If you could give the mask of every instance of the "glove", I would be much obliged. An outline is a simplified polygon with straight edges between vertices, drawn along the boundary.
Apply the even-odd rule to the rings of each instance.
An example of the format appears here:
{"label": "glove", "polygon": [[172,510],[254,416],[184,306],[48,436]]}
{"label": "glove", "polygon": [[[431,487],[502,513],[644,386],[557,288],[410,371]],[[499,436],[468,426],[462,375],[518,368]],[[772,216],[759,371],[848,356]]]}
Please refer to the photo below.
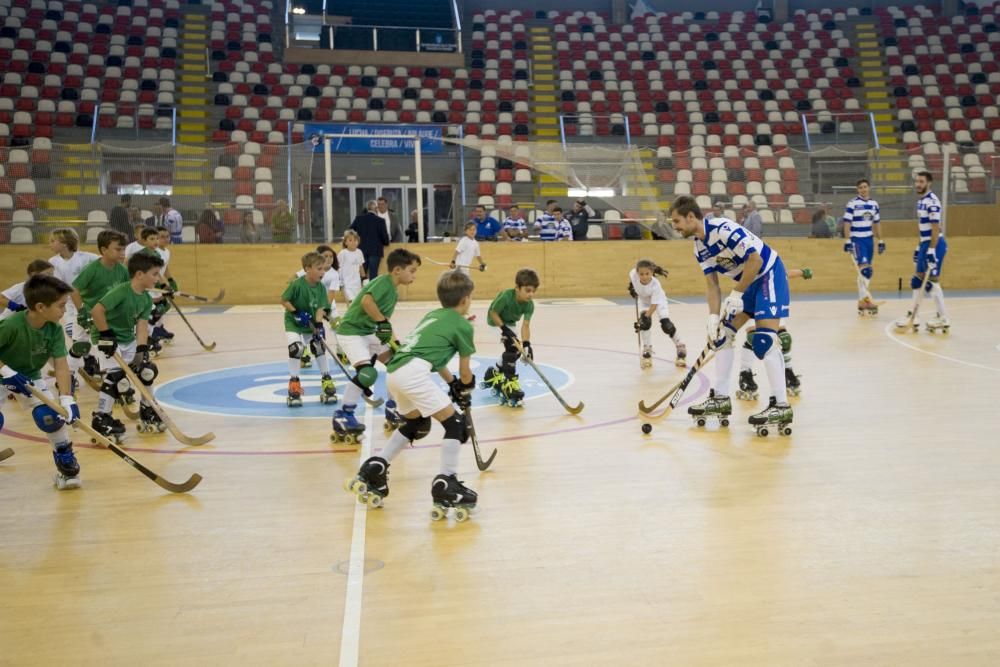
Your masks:
{"label": "glove", "polygon": [[91,317],[89,312],[85,309],[81,309],[78,313],[76,323],[84,329],[88,329],[93,325],[93,321]]}
{"label": "glove", "polygon": [[22,394],[28,396],[32,396],[28,388],[32,383],[28,377],[16,371],[8,366],[4,366],[0,371],[0,376],[2,376],[2,381],[4,389],[9,392]]}
{"label": "glove", "polygon": [[300,310],[294,313],[293,317],[296,324],[301,327],[306,328],[311,327],[312,323],[312,316],[308,312]]}
{"label": "glove", "polygon": [[534,361],[534,356],[533,349],[529,341],[525,340],[522,343],[523,354],[524,358]]}
{"label": "glove", "polygon": [[393,332],[391,323],[387,320],[384,320],[376,323],[375,334],[376,338],[383,344],[388,344],[393,338]]}
{"label": "glove", "polygon": [[812,270],[808,267],[802,267],[802,278],[805,280],[810,280],[813,276]]}
{"label": "glove", "polygon": [[877,251],[879,255],[883,254],[885,252],[886,248],[886,244],[883,240],[879,240],[878,242]]}
{"label": "glove", "polygon": [[650,316],[646,313],[640,313],[639,320],[634,323],[634,329],[636,333],[649,330],[651,327],[651,320]]}
{"label": "glove", "polygon": [[919,260],[919,247],[913,251],[913,262],[914,264],[918,264]]}
{"label": "glove", "polygon": [[178,284],[174,278],[170,277],[167,281],[171,293],[178,291]]}
{"label": "glove", "polygon": [[462,409],[468,408],[471,404],[472,391],[475,386],[475,377],[473,376],[472,381],[468,384],[463,383],[457,375],[449,384],[449,397]]}
{"label": "glove", "polygon": [[326,340],[326,333],[324,325],[320,322],[315,322],[317,323],[313,323],[313,333],[312,335],[313,339]]}
{"label": "glove", "polygon": [[7,308],[12,312],[16,312],[26,310],[25,306],[14,301],[8,301]]}
{"label": "glove", "polygon": [[453,260],[449,263],[449,267],[452,269],[454,269],[456,268],[456,264],[454,260]]}
{"label": "glove", "polygon": [[517,340],[517,336],[511,328],[506,325],[501,325],[500,329],[501,331],[501,336],[505,341],[509,341],[513,345],[513,341]]}
{"label": "glove", "polygon": [[150,348],[148,344],[138,345],[134,356],[129,366],[133,371],[134,373],[139,374],[144,364],[148,363],[149,357],[149,352]]}
{"label": "glove", "polygon": [[80,419],[80,410],[73,396],[69,395],[60,395],[59,400],[61,405],[64,409],[67,416],[65,420],[67,424],[72,424]]}
{"label": "glove", "polygon": [[926,254],[926,260],[929,269],[933,270],[937,265],[938,261],[934,249],[928,247]]}
{"label": "glove", "polygon": [[118,346],[114,332],[110,329],[99,331],[99,339],[97,343],[98,350],[102,352],[109,359],[113,357]]}
{"label": "glove", "polygon": [[628,292],[629,294],[633,299],[637,299],[637,293],[631,281],[629,281],[628,286]]}
{"label": "glove", "polygon": [[724,319],[731,319],[743,310],[743,293],[735,289],[723,300],[720,312],[720,316]]}
{"label": "glove", "polygon": [[708,318],[707,326],[706,328],[708,341],[714,341],[718,338],[720,326],[720,316],[715,314],[710,314]]}
{"label": "glove", "polygon": [[486,270],[487,266],[485,263],[481,263],[479,266],[479,270],[480,272],[484,272]]}
{"label": "glove", "polygon": [[843,249],[845,253],[849,253],[853,251],[853,243],[849,240],[844,243]]}

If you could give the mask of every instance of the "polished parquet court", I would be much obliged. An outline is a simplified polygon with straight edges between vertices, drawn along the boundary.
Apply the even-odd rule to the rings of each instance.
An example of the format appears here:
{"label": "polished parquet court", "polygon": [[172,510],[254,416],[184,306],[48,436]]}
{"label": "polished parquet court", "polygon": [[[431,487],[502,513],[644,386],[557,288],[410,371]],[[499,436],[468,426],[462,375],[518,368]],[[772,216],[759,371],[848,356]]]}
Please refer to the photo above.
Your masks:
{"label": "polished parquet court", "polygon": [[[635,404],[656,398],[681,377],[668,339],[656,330],[654,369],[639,371],[631,301],[540,299],[532,329],[537,361],[558,376],[567,400],[587,403],[580,417],[569,416],[548,394],[531,398],[523,409],[480,406],[474,412],[482,447],[500,451],[490,471],[478,473],[470,447],[464,448],[460,477],[480,494],[480,512],[468,523],[430,522],[429,484],[438,467],[440,427],[393,463],[385,509],[368,511],[340,488],[360,462],[358,448],[329,445],[328,407],[290,413],[268,387],[239,388],[240,376],[197,374],[271,362],[252,378],[282,389],[285,340],[275,307],[234,307],[222,312],[192,309],[192,322],[217,351],[203,353],[177,317],[167,317],[178,338],[160,359],[160,384],[190,376],[203,382],[200,395],[162,387],[160,396],[187,433],[216,432],[215,442],[187,449],[167,435],[130,437],[125,446],[142,463],[175,481],[199,471],[205,481],[189,495],[169,495],[108,452],[78,446],[84,488],[60,493],[51,488],[52,458],[26,413],[8,403],[0,446],[17,454],[0,465],[0,665],[375,665],[995,665],[1000,659],[1000,457],[997,403],[1000,368],[1000,296],[951,297],[952,333],[897,336],[887,327],[907,306],[891,297],[877,320],[858,319],[847,295],[840,300],[793,300],[794,365],[803,382],[791,437],[756,438],[744,420],[757,406],[737,403],[732,428],[698,430],[681,408],[643,437]],[[691,298],[670,312],[695,359],[703,339],[705,306]],[[479,302],[476,341],[483,364],[501,351]],[[237,394],[270,403],[265,418],[215,408]],[[427,304],[407,303],[393,319],[403,334],[427,311]],[[369,448],[382,446],[381,416],[368,414]],[[682,406],[705,393],[715,365],[693,383]],[[88,415],[96,396],[84,388],[81,407]]]}

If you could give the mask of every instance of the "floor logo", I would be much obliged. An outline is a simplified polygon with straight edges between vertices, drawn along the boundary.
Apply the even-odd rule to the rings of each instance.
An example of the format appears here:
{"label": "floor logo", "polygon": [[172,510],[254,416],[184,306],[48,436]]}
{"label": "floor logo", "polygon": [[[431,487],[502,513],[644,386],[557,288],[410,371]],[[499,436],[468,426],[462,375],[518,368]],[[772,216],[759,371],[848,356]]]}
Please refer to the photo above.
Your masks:
{"label": "floor logo", "polygon": [[[321,375],[316,367],[301,370],[300,377],[305,392],[303,406],[299,408],[287,408],[286,403],[288,376],[287,362],[275,362],[227,368],[190,375],[167,382],[156,388],[155,397],[166,406],[203,413],[272,418],[318,418],[329,419],[336,406],[324,405],[319,402]],[[520,381],[527,400],[547,394],[548,390],[534,371],[528,366],[519,364]],[[567,371],[553,366],[538,364],[551,383],[560,390],[572,383],[572,377]],[[473,407],[483,407],[497,404],[498,400],[491,392],[477,387],[473,402]],[[485,371],[496,360],[484,357],[473,357],[472,367],[479,383]],[[342,398],[347,379],[335,364],[331,364],[331,373],[337,385],[338,398]],[[384,373],[380,373],[374,392],[378,396],[385,397]],[[367,405],[360,403],[357,411],[362,414]],[[445,388],[444,382],[435,376],[441,387]],[[451,369],[457,371],[457,359]],[[382,414],[382,408],[376,408],[376,414]]]}

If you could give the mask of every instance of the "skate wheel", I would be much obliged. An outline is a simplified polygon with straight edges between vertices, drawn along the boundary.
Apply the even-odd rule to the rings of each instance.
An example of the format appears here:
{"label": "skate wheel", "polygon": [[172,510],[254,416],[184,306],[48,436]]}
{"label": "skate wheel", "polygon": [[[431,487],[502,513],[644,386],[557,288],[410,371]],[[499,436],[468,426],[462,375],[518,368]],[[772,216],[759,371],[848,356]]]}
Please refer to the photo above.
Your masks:
{"label": "skate wheel", "polygon": [[162,423],[160,423],[157,428],[158,432],[162,433],[167,429],[166,424]]}
{"label": "skate wheel", "polygon": [[455,510],[454,516],[457,522],[462,522],[466,521],[470,517],[470,513],[468,509],[464,507],[460,507]]}
{"label": "skate wheel", "polygon": [[358,441],[357,437],[353,434],[348,434],[346,437],[346,442],[353,445],[358,443]]}
{"label": "skate wheel", "polygon": [[767,437],[769,433],[768,429],[764,427],[759,427],[757,430],[757,435],[760,437]]}
{"label": "skate wheel", "polygon": [[330,439],[331,444],[339,444],[340,440],[338,435],[334,433],[329,436],[329,441]]}
{"label": "skate wheel", "polygon": [[729,420],[727,419],[721,419],[719,423],[721,427],[728,428],[730,424]]}
{"label": "skate wheel", "polygon": [[698,418],[695,420],[697,427],[702,428],[706,426],[706,420],[703,418]]}
{"label": "skate wheel", "polygon": [[434,521],[440,521],[446,518],[447,514],[447,509],[440,506],[435,505],[432,509],[430,513],[431,519]]}
{"label": "skate wheel", "polygon": [[781,429],[780,433],[783,435],[787,436],[791,435],[792,431],[791,427],[786,426]]}
{"label": "skate wheel", "polygon": [[353,487],[355,480],[351,478],[348,478],[343,481],[342,488],[346,491],[353,493]]}
{"label": "skate wheel", "polygon": [[383,501],[380,495],[374,494],[369,494],[366,500],[366,504],[369,508],[373,509],[382,507]]}

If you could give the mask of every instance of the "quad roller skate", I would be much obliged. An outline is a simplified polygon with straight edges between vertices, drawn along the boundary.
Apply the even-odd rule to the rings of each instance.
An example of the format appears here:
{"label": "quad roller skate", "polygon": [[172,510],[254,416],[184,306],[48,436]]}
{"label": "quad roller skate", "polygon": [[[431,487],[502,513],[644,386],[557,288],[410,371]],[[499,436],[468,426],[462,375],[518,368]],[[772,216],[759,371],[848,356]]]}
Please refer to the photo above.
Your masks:
{"label": "quad roller skate", "polygon": [[386,434],[390,434],[395,430],[401,426],[404,420],[398,412],[396,402],[390,399],[386,401],[384,408],[384,430]]}
{"label": "quad roller skate", "polygon": [[785,370],[786,388],[789,395],[798,397],[801,392],[801,385],[800,376],[795,374],[792,368],[786,366]]}
{"label": "quad roller skate", "polygon": [[336,411],[332,419],[332,424],[333,432],[330,437],[331,443],[338,444],[344,443],[353,445],[361,442],[365,430],[365,426],[356,420],[355,413],[355,406],[346,406]]}
{"label": "quad roller skate", "polygon": [[864,317],[866,316],[871,317],[876,317],[878,314],[878,306],[868,295],[862,299],[858,301],[858,315]]}
{"label": "quad roller skate", "polygon": [[115,400],[116,404],[120,407],[128,418],[134,420],[138,419],[140,414],[140,407],[135,398],[135,390],[131,386],[125,391],[120,393]]}
{"label": "quad roller skate", "polygon": [[303,403],[302,399],[303,391],[301,383],[297,375],[290,378],[288,385],[288,394],[286,398],[286,405],[289,407],[301,407]]}
{"label": "quad roller skate", "polygon": [[652,367],[652,357],[653,351],[651,345],[644,345],[642,349],[641,360],[640,365],[642,369],[646,369]]}
{"label": "quad roller skate", "polygon": [[893,323],[898,333],[904,333],[910,330],[915,333],[919,331],[920,323],[919,318],[914,316],[911,325],[910,320],[913,311],[908,311],[906,315],[898,319]]}
{"label": "quad roller skate", "polygon": [[490,389],[494,396],[499,396],[501,405],[508,405],[512,407],[518,407],[523,403],[524,393],[520,388],[519,379],[516,375],[507,376],[499,369],[494,366],[488,369],[484,375],[484,379],[480,386],[485,389]]}
{"label": "quad roller skate", "polygon": [[149,338],[151,343],[154,341],[162,347],[162,345],[172,345],[175,334],[166,330],[166,329],[161,326],[157,326],[152,331]]}
{"label": "quad roller skate", "polygon": [[759,395],[758,390],[758,386],[754,379],[754,374],[750,369],[740,371],[738,383],[740,388],[736,391],[736,397],[741,400],[748,401],[754,401],[758,399]]}
{"label": "quad roller skate", "polygon": [[748,420],[749,424],[754,427],[759,437],[767,437],[772,428],[781,435],[788,435],[792,433],[791,425],[793,418],[792,408],[787,404],[778,405],[775,397],[771,397],[768,407],[759,413],[750,416]]}
{"label": "quad roller skate", "polygon": [[478,498],[476,492],[465,486],[454,474],[450,475],[439,474],[433,479],[431,492],[433,501],[431,513],[432,520],[439,521],[447,517],[449,509],[453,509],[456,521],[463,522],[469,518],[471,513],[475,510]]}
{"label": "quad roller skate", "polygon": [[939,332],[947,334],[950,330],[950,323],[947,318],[945,318],[938,314],[934,317],[929,319],[926,324],[926,328],[929,333],[934,334]]}
{"label": "quad roller skate", "polygon": [[154,359],[158,357],[163,351],[162,347],[162,343],[159,339],[149,338],[148,341],[148,350],[149,358]]}
{"label": "quad roller skate", "polygon": [[383,499],[388,496],[387,472],[389,464],[386,460],[380,457],[371,457],[364,462],[355,477],[344,481],[345,490],[356,495],[358,502],[366,505],[370,508],[377,508],[383,506]]}
{"label": "quad roller skate", "polygon": [[136,427],[139,433],[155,434],[164,432],[166,429],[166,425],[154,408],[150,405],[141,404],[139,410],[139,422]]}
{"label": "quad roller skate", "polygon": [[57,471],[53,477],[53,482],[57,489],[62,490],[76,489],[81,487],[81,481],[79,477],[80,467],[74,453],[72,443],[62,443],[57,445],[53,453],[54,460]]}
{"label": "quad roller skate", "polygon": [[708,422],[709,418],[715,418],[721,427],[729,427],[729,418],[732,413],[732,405],[729,396],[717,397],[714,390],[710,390],[708,398],[701,403],[693,405],[688,408],[688,412],[692,417],[695,423],[699,427],[705,427]]}
{"label": "quad roller skate", "polygon": [[687,350],[686,345],[682,342],[676,342],[675,365],[677,367],[683,368],[687,366],[686,357],[687,359]]}
{"label": "quad roller skate", "polygon": [[312,358],[308,350],[307,350],[302,353],[300,360],[300,368],[304,369],[312,367]]}
{"label": "quad roller skate", "polygon": [[337,396],[335,382],[329,374],[324,374],[321,379],[321,392],[319,398],[320,402],[324,404],[336,404],[338,399]]}
{"label": "quad roller skate", "polygon": [[[124,441],[125,437],[126,429],[122,422],[114,418],[111,414],[99,412],[95,412],[93,415],[91,426],[100,435],[118,444]],[[92,444],[98,444],[96,440],[92,439]]]}

